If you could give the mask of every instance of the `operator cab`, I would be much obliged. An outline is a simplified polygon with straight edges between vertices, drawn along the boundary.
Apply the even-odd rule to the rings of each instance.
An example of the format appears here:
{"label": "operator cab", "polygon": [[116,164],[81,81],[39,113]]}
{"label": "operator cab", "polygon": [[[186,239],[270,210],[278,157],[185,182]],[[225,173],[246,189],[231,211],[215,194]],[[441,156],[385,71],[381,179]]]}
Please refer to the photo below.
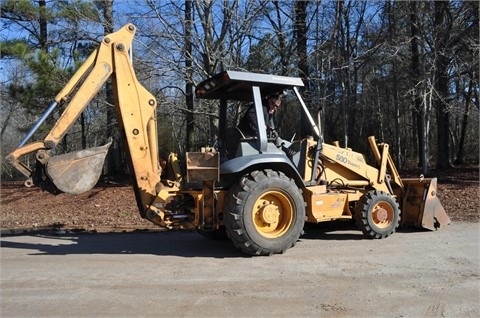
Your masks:
{"label": "operator cab", "polygon": [[[219,132],[217,146],[221,159],[221,173],[236,173],[254,165],[260,165],[266,162],[270,164],[288,165],[297,172],[304,170],[301,166],[303,161],[298,154],[296,159],[292,153],[298,153],[301,147],[300,142],[294,144],[289,141],[281,139],[274,140],[267,136],[267,124],[264,119],[262,103],[267,96],[280,92],[293,91],[294,95],[312,124],[313,129],[319,137],[318,128],[311,117],[299,92],[299,88],[304,86],[303,81],[299,78],[256,73],[233,71],[223,71],[203,81],[197,85],[195,90],[196,98],[219,101]],[[246,137],[237,126],[245,110],[241,108],[246,105],[253,105],[255,110],[257,134],[255,137]],[[287,158],[288,149],[294,149]]]}
{"label": "operator cab", "polygon": [[[280,92],[292,89],[294,87],[303,87],[304,85],[300,78],[296,78],[264,74],[252,73],[233,71],[225,71],[205,80],[196,87],[196,97],[202,99],[214,99],[220,101],[219,127],[218,146],[222,157],[229,159],[250,154],[256,154],[273,152],[274,153],[278,152],[278,148],[273,145],[273,140],[267,134],[267,123],[265,123],[262,104],[267,96]],[[255,124],[257,133],[253,136],[238,128],[239,120],[244,114],[245,110],[241,110],[241,104],[254,108],[256,120]]]}

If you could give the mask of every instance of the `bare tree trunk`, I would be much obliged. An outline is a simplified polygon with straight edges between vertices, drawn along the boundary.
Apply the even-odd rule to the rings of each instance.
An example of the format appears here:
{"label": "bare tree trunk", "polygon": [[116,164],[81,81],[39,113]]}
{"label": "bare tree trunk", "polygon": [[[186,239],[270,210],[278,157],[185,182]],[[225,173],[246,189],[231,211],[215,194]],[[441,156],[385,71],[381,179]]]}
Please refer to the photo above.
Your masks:
{"label": "bare tree trunk", "polygon": [[286,75],[286,74],[288,67],[288,59],[285,55],[286,51],[286,43],[284,30],[280,27],[282,27],[282,15],[281,10],[279,5],[279,1],[273,1],[273,3],[275,7],[277,20],[276,35],[278,39],[279,44],[278,48],[278,52],[280,56],[281,72],[280,76],[281,75]]}
{"label": "bare tree trunk", "polygon": [[[108,153],[107,170],[108,175],[123,175],[127,173],[124,168],[128,166],[124,162],[122,154],[122,150],[124,146],[122,140],[120,140],[120,134],[118,126],[118,121],[116,111],[114,107],[113,84],[111,80],[108,80],[105,85],[105,95],[107,121],[106,126],[106,134],[107,138],[112,138],[112,145]],[[114,31],[113,24],[113,0],[103,0],[99,3],[103,12],[103,20],[104,34],[108,34]]]}
{"label": "bare tree trunk", "polygon": [[[334,27],[338,30],[334,32],[339,38],[334,39],[341,53],[341,65],[339,65],[339,76],[341,91],[341,104],[342,114],[344,147],[348,147],[348,102],[350,99],[349,86],[350,88],[349,71],[349,58],[350,54],[349,35],[349,25],[348,14],[344,12],[344,2],[339,0],[336,4],[336,11],[335,16],[336,22]],[[346,26],[343,24],[345,19]]]}
{"label": "bare tree trunk", "polygon": [[187,124],[186,125],[186,151],[192,151],[194,146],[195,140],[194,128],[195,128],[194,122],[193,105],[194,107],[193,90],[193,79],[192,56],[192,34],[191,30],[192,26],[192,6],[190,0],[185,0],[185,15],[184,28],[185,48],[184,57],[185,55],[186,78],[185,95],[186,93],[186,106],[187,110],[186,117]]}
{"label": "bare tree trunk", "polygon": [[[307,88],[306,89],[305,96],[308,100],[309,96],[309,92],[308,86],[309,76],[307,48],[307,33],[308,31],[306,23],[308,1],[297,0],[295,4],[295,33],[297,41],[298,69],[299,75],[301,77]],[[302,138],[312,134],[311,124],[310,124],[306,116],[302,111],[301,116],[301,136]],[[309,104],[307,101],[307,105]]]}
{"label": "bare tree trunk", "polygon": [[[16,109],[12,106],[10,106],[7,114],[4,114],[4,119],[0,132],[0,138],[4,139],[3,138],[5,132],[10,123],[10,120],[15,113]],[[1,106],[5,108],[8,106]]]}
{"label": "bare tree trunk", "polygon": [[461,126],[461,133],[460,138],[457,155],[456,157],[455,164],[463,164],[465,161],[465,155],[464,151],[465,145],[464,147],[467,128],[469,115],[470,113],[471,101],[473,90],[473,84],[474,86],[473,80],[470,80],[469,85],[468,91],[465,95],[465,108]]}
{"label": "bare tree trunk", "polygon": [[[395,130],[395,136],[394,140],[395,148],[394,158],[398,168],[401,169],[402,165],[402,142],[401,144],[402,135],[400,129],[400,122],[401,114],[400,109],[399,94],[399,90],[400,82],[398,76],[398,62],[395,60],[392,61],[393,83],[393,100],[395,116],[394,122]],[[391,2],[387,1],[385,4],[386,9],[388,18],[388,33],[390,39],[396,39],[398,35],[397,36],[397,31],[395,9],[395,2]]]}
{"label": "bare tree trunk", "polygon": [[393,67],[393,73],[394,71],[393,80],[393,93],[395,117],[395,146],[395,152],[394,157],[398,168],[401,169],[403,164],[402,159],[402,146],[401,141],[402,135],[400,129],[400,118],[401,118],[398,88],[399,84],[398,76],[397,71],[398,68],[396,62],[394,62]]}
{"label": "bare tree trunk", "polygon": [[410,4],[410,20],[411,42],[411,53],[412,57],[411,64],[411,81],[414,97],[412,113],[413,118],[416,123],[417,140],[419,165],[421,167],[423,175],[427,173],[428,169],[427,150],[428,152],[427,141],[427,134],[425,122],[426,118],[425,108],[426,98],[422,106],[420,71],[420,65],[418,37],[419,35],[417,13],[417,3],[413,0]]}
{"label": "bare tree trunk", "polygon": [[45,15],[46,13],[46,0],[40,0],[38,1],[39,7],[39,11],[40,13],[39,18],[40,36],[39,43],[40,49],[44,51],[46,53],[48,53],[48,39],[47,24],[47,20]]}
{"label": "bare tree trunk", "polygon": [[87,145],[86,132],[85,126],[86,127],[85,121],[85,117],[83,112],[80,117],[81,131],[81,139],[82,149],[86,149]]}
{"label": "bare tree trunk", "polygon": [[212,31],[213,33],[212,6],[213,6],[212,1],[206,1],[196,0],[195,5],[201,21],[203,32],[204,52],[202,53],[203,57],[203,66],[205,75],[210,76],[214,75],[215,71],[215,48],[213,36]]}
{"label": "bare tree trunk", "polygon": [[446,17],[448,9],[448,1],[438,1],[434,3],[435,18],[434,16],[436,30],[435,31],[435,51],[436,55],[435,60],[435,81],[434,86],[436,90],[435,104],[437,119],[437,167],[444,168],[451,166],[450,159],[449,134],[449,120],[450,116],[447,103],[446,101],[448,96],[448,69],[449,59],[445,51],[447,48],[447,38],[448,36],[445,24]]}

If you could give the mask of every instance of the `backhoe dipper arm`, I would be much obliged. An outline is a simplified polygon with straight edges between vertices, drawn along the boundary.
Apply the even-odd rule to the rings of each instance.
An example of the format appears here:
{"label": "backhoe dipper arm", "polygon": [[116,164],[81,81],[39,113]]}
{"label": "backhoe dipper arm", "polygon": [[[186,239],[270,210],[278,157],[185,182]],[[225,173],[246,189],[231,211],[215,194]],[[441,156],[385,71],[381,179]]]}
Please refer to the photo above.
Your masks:
{"label": "backhoe dipper arm", "polygon": [[[54,157],[50,157],[50,150],[56,146],[76,121],[93,97],[97,94],[108,78],[112,77],[114,91],[116,111],[127,142],[136,181],[136,199],[143,216],[156,195],[156,188],[160,183],[156,123],[156,99],[137,81],[129,54],[136,29],[133,24],[127,24],[119,30],[104,37],[99,46],[73,76],[64,88],[58,94],[43,116],[24,138],[17,149],[7,156],[6,160],[30,179],[26,183],[27,187],[33,185],[32,176],[34,171],[20,161],[21,157],[36,152],[37,163],[42,164],[46,169],[47,175],[60,190],[71,193],[81,193],[89,189],[67,191],[70,185],[65,186],[66,190],[58,186],[63,182],[56,183],[55,178],[68,180],[68,174],[74,175],[73,182],[78,184],[78,171],[81,165],[88,167],[92,161],[82,160],[82,156],[92,156],[92,151],[82,150],[78,154],[72,153]],[[35,131],[56,106],[63,102],[68,103],[65,109],[44,140],[24,145],[27,140],[33,135]],[[100,166],[100,172],[106,150],[108,146],[98,147],[104,153]],[[90,188],[97,182],[97,178]]]}
{"label": "backhoe dipper arm", "polygon": [[[53,149],[61,138],[64,136],[68,129],[63,129],[63,134],[56,142],[51,140],[47,136],[44,141],[38,141],[25,145],[25,144],[32,136],[40,126],[52,112],[56,107],[59,104],[66,101],[69,95],[78,84],[95,62],[99,49],[96,49],[81,66],[64,87],[57,95],[54,100],[49,106],[41,117],[37,122],[24,137],[20,143],[18,148],[8,155],[5,159],[24,175],[29,178],[31,177],[32,171],[27,165],[23,164],[19,159],[28,154],[41,150]],[[45,155],[43,151],[38,157],[39,161],[44,161]],[[59,130],[60,119],[50,133],[52,133],[54,129]],[[26,183],[27,186],[32,186],[33,184],[30,179]],[[78,117],[77,115],[68,127],[70,127]],[[81,113],[88,103],[87,102],[79,113]],[[95,92],[90,96],[89,100],[94,97]]]}

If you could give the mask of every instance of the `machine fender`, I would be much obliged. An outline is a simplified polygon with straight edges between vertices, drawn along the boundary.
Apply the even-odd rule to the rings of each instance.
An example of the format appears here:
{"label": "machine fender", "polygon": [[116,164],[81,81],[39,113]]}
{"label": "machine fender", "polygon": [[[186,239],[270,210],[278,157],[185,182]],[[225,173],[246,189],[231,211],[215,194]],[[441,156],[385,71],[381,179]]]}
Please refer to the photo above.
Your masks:
{"label": "machine fender", "polygon": [[279,170],[288,173],[289,177],[293,178],[297,182],[303,182],[300,175],[294,166],[291,162],[286,156],[281,153],[262,153],[264,154],[259,154],[244,156],[232,159],[225,162],[221,164],[220,169],[220,174],[234,174],[239,172],[252,170],[252,167],[264,166],[270,169]]}

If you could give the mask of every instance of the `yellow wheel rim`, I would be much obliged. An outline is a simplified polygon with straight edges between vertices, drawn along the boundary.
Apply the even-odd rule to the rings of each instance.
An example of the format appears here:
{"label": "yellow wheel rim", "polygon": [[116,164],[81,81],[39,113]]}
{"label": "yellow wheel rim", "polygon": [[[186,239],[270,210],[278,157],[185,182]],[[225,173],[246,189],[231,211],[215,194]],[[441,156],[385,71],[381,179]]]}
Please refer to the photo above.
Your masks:
{"label": "yellow wheel rim", "polygon": [[394,220],[394,209],[391,204],[385,201],[380,201],[373,207],[372,214],[372,220],[377,227],[380,228],[386,228],[390,226],[393,222]]}
{"label": "yellow wheel rim", "polygon": [[278,238],[285,234],[289,229],[294,221],[294,209],[291,201],[287,195],[280,191],[268,191],[258,198],[255,202],[252,213],[253,223],[258,233],[267,238]]}

